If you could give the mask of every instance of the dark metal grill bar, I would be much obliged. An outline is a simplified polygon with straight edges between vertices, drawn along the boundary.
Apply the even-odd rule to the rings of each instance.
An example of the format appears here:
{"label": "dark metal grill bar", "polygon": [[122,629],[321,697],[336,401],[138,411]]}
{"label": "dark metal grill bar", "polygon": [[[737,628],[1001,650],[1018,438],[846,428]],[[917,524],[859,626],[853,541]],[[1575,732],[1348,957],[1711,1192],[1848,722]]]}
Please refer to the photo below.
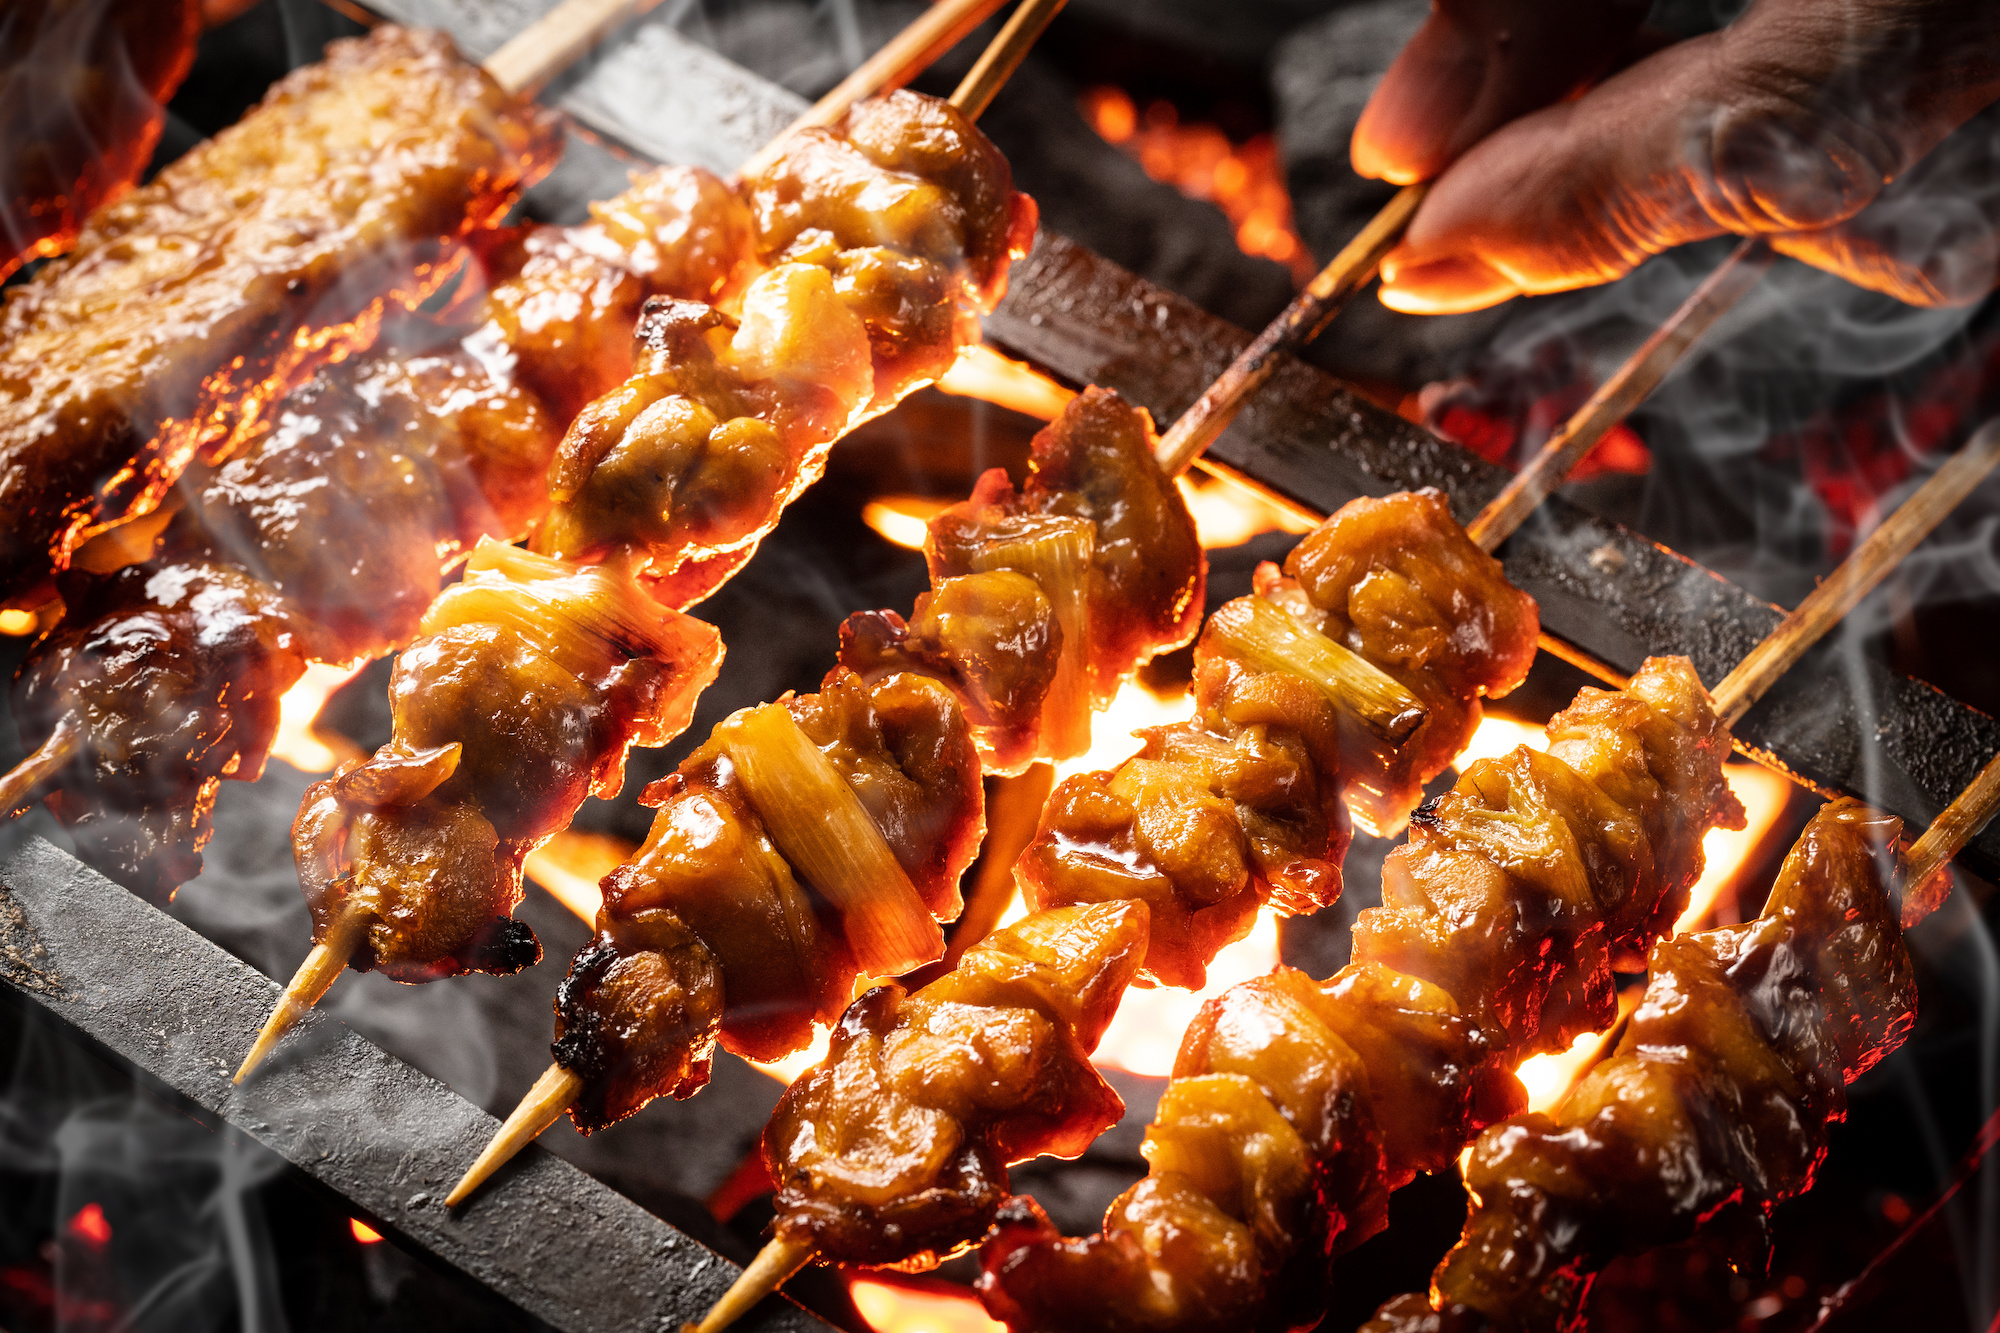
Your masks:
{"label": "dark metal grill bar", "polygon": [[[35,1005],[82,1041],[210,1123],[221,1121],[279,1155],[406,1247],[484,1286],[563,1333],[669,1333],[703,1314],[736,1276],[737,1266],[545,1150],[530,1147],[509,1169],[507,1185],[448,1213],[441,1202],[455,1175],[497,1128],[497,1122],[447,1088],[322,1015],[311,1016],[250,1087],[234,1088],[229,1075],[277,997],[277,985],[196,933],[39,839],[0,868],[0,1000]],[[795,1306],[774,1299],[745,1326],[800,1333],[828,1327]]]}

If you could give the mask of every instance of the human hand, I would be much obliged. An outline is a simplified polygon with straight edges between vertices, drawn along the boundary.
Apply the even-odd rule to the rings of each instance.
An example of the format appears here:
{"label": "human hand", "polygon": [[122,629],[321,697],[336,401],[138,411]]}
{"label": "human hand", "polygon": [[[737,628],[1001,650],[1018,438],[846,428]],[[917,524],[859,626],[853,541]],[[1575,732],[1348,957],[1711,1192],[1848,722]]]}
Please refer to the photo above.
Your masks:
{"label": "human hand", "polygon": [[1946,136],[2000,97],[2000,6],[1989,0],[1759,0],[1730,28],[1653,51],[1586,91],[1585,84],[1642,51],[1636,29],[1643,5],[1602,0],[1438,0],[1436,11],[1387,74],[1356,129],[1351,153],[1358,172],[1401,182],[1437,178],[1404,241],[1384,259],[1382,301],[1413,314],[1479,310],[1522,293],[1554,292],[1613,280],[1666,248],[1725,233],[1766,235],[1780,251],[1917,305],[1974,301],[2000,279],[2000,135]]}

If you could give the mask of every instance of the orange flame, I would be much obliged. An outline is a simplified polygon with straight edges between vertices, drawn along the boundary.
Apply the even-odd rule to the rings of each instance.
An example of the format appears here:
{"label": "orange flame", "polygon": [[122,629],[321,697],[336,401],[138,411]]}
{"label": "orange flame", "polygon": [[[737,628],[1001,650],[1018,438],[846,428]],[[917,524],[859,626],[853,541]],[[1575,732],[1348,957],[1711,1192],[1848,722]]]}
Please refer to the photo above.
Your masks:
{"label": "orange flame", "polygon": [[282,697],[279,727],[270,749],[270,756],[284,761],[304,773],[329,772],[345,759],[358,755],[353,745],[344,738],[319,732],[315,724],[329,697],[354,677],[366,663],[347,664],[311,663],[298,681]]}
{"label": "orange flame", "polygon": [[1140,112],[1126,91],[1101,85],[1084,91],[1078,102],[1083,115],[1101,137],[1127,151],[1153,179],[1173,186],[1186,196],[1215,203],[1234,225],[1236,243],[1245,253],[1269,258],[1288,266],[1300,285],[1310,279],[1317,266],[1293,228],[1292,204],[1284,182],[1275,139],[1268,132],[1236,145],[1216,126],[1202,123],[1181,125],[1177,109],[1165,101],[1152,101]]}
{"label": "orange flame", "polygon": [[637,847],[624,839],[607,834],[570,829],[559,831],[525,858],[525,874],[586,923],[594,925],[602,900],[599,881],[634,855]]}
{"label": "orange flame", "polygon": [[929,520],[950,505],[948,501],[923,496],[893,494],[882,496],[865,504],[861,516],[864,522],[885,539],[899,546],[914,550],[923,550]]}
{"label": "orange flame", "polygon": [[1005,1326],[991,1319],[977,1298],[965,1288],[937,1279],[881,1275],[849,1278],[849,1294],[862,1318],[875,1333],[1005,1333]]}
{"label": "orange flame", "polygon": [[22,637],[36,631],[39,621],[34,611],[18,608],[0,608],[0,635],[11,637]]}
{"label": "orange flame", "polygon": [[1185,474],[1178,479],[1179,490],[1195,522],[1201,546],[1210,550],[1236,546],[1264,533],[1276,531],[1302,535],[1312,530],[1314,525],[1245,488],[1212,476]]}
{"label": "orange flame", "polygon": [[357,1242],[363,1245],[371,1245],[383,1241],[383,1236],[373,1228],[357,1218],[350,1218],[350,1233]]}
{"label": "orange flame", "polygon": [[1025,363],[1008,358],[984,344],[965,347],[952,367],[935,384],[944,393],[979,399],[1043,421],[1052,421],[1077,394],[1072,390]]}

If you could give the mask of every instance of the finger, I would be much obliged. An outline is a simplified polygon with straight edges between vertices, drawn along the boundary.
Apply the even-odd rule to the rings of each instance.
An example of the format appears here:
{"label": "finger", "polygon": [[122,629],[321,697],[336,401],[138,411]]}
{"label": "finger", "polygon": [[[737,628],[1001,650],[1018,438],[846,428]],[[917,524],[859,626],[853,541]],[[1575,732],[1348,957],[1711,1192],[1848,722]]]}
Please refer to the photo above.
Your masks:
{"label": "finger", "polygon": [[1440,0],[1432,15],[1399,55],[1365,109],[1352,139],[1351,159],[1358,174],[1404,183],[1432,178],[1471,145],[1507,121],[1567,97],[1599,77],[1631,40],[1647,6],[1628,0]]}
{"label": "finger", "polygon": [[[1472,310],[1518,292],[1554,292],[1616,279],[1653,253],[1722,232],[1775,235],[1823,229],[1855,216],[1951,128],[2000,93],[2000,70],[1967,62],[1964,47],[1932,36],[1957,37],[1971,0],[1870,0],[1875,7],[1926,20],[1916,39],[1908,29],[1879,33],[1859,2],[1826,6],[1822,0],[1765,0],[1734,28],[1674,46],[1612,77],[1580,99],[1521,118],[1480,142],[1436,182],[1404,241],[1384,262],[1383,302],[1399,309],[1429,312]],[[1842,259],[1830,238],[1824,262],[1852,264],[1860,249]],[[1963,286],[1963,276],[1941,271],[1932,279]],[[1864,233],[1857,230],[1837,243],[1856,247]],[[1505,281],[1472,280],[1483,270]]]}

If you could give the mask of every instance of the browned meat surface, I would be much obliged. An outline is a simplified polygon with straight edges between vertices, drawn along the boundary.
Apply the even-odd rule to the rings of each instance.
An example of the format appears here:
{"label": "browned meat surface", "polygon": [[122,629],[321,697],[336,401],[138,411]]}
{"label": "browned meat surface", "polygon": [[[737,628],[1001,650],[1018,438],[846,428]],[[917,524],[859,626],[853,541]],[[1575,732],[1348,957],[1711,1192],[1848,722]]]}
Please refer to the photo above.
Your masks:
{"label": "browned meat surface", "polygon": [[198,0],[11,0],[0,20],[0,140],[8,149],[0,158],[0,280],[27,261],[61,253],[73,243],[87,216],[131,188],[147,166],[165,119],[164,105],[190,69],[202,20]]}
{"label": "browned meat surface", "polygon": [[[649,302],[637,332],[633,376],[584,408],[567,437],[550,487],[555,509],[536,537],[537,551],[589,560],[620,548],[644,555],[673,605],[691,605],[738,567],[791,498],[818,476],[834,439],[948,368],[962,346],[979,339],[977,318],[1003,294],[1007,263],[1033,240],[1034,205],[1013,191],[1006,161],[962,115],[937,99],[899,91],[856,107],[839,128],[801,133],[775,164],[740,187],[759,273],[739,292],[731,288],[738,271],[715,265],[715,291],[693,300]],[[704,196],[703,236],[737,238],[736,200]]]}
{"label": "browned meat surface", "polygon": [[1133,670],[1159,652],[1185,645],[1199,628],[1204,605],[1205,562],[1192,519],[1172,479],[1162,474],[1153,458],[1156,441],[1149,415],[1110,390],[1090,387],[1035,438],[1027,483],[1017,492],[1001,469],[985,473],[971,499],[942,513],[931,524],[926,551],[933,579],[971,573],[993,542],[1044,517],[1081,518],[1092,524],[1093,540],[1087,579],[1089,681],[1097,700],[1107,700]]}
{"label": "browned meat surface", "polygon": [[1616,1256],[1683,1240],[1719,1213],[1760,1225],[1780,1202],[1811,1187],[1832,1124],[1845,1118],[1845,1085],[1902,1043],[1914,1022],[1917,986],[1890,895],[1899,822],[1848,800],[1822,807],[1790,853],[1763,914],[1748,923],[1659,941],[1653,947],[1646,992],[1613,1056],[1592,1070],[1554,1113],[1525,1115],[1488,1128],[1478,1139],[1466,1174],[1473,1201],[1462,1239],[1436,1271],[1432,1298],[1411,1294],[1388,1304],[1367,1327],[1373,1333],[1537,1333],[1573,1327],[1595,1272]]}
{"label": "browned meat surface", "polygon": [[1523,1094],[1511,1071],[1525,1056],[1566,1046],[1574,1034],[1604,1026],[1615,1012],[1610,973],[1611,948],[1671,920],[1701,868],[1700,836],[1708,827],[1739,825],[1743,814],[1721,779],[1729,742],[1686,661],[1652,658],[1625,692],[1588,691],[1549,724],[1552,750],[1472,763],[1451,793],[1421,811],[1385,873],[1384,906],[1361,913],[1354,930],[1353,963],[1323,984],[1285,968],[1211,999],[1186,1037],[1145,1148],[1152,1174],[1114,1203],[1098,1236],[1063,1239],[1027,1200],[1011,1207],[986,1249],[982,1293],[994,1315],[1018,1330],[1233,1329],[1311,1323],[1322,1293],[1325,1255],[1363,1240],[1382,1225],[1386,1195],[1420,1171],[1446,1168],[1478,1129],[1520,1109]]}
{"label": "browned meat surface", "polygon": [[1007,1191],[1007,1165],[1045,1154],[1075,1157],[1121,1117],[1124,1104],[1088,1060],[1134,974],[1144,949],[1147,913],[1140,903],[1114,903],[1033,914],[968,950],[954,969],[912,994],[896,984],[873,989],[854,1002],[835,1029],[827,1060],[789,1085],[765,1131],[762,1150],[776,1190],[777,1236],[807,1245],[825,1260],[928,1268],[969,1247],[985,1232]]}
{"label": "browned meat surface", "polygon": [[1342,727],[1348,804],[1357,821],[1380,837],[1399,832],[1429,780],[1443,771],[1466,745],[1482,716],[1479,698],[1502,696],[1523,681],[1536,653],[1539,613],[1532,599],[1506,582],[1499,563],[1476,547],[1455,520],[1441,492],[1429,489],[1352,501],[1297,545],[1284,562],[1283,577],[1270,565],[1259,570],[1258,591],[1312,628],[1345,645],[1405,684],[1427,708],[1426,721],[1396,749],[1351,720]]}
{"label": "browned meat surface", "polygon": [[213,798],[221,778],[253,780],[261,774],[278,721],[280,697],[305,670],[306,641],[281,598],[240,571],[199,555],[162,558],[68,588],[71,616],[39,645],[14,686],[14,711],[25,740],[38,747],[60,729],[77,739],[75,755],[45,782],[48,805],[69,830],[86,862],[148,898],[163,902],[200,868],[202,848],[210,838]]}
{"label": "browned meat surface", "polygon": [[1340,864],[1350,836],[1339,784],[1339,722],[1327,696],[1293,674],[1254,667],[1219,652],[1208,634],[1196,647],[1195,717],[1188,722],[1148,730],[1142,752],[1113,770],[1076,775],[1058,785],[1015,872],[1031,907],[1135,899],[1149,903],[1153,922],[1144,975],[1159,984],[1197,989],[1205,983],[1205,966],[1223,946],[1247,934],[1262,903],[1275,902],[1285,912],[1307,913],[1331,904],[1341,892]]}
{"label": "browned meat surface", "polygon": [[[959,913],[958,881],[983,836],[983,793],[972,738],[949,693],[921,676],[894,676],[870,685],[838,668],[817,692],[764,707],[786,714],[822,778],[856,802],[850,823],[826,822],[832,835],[816,846],[795,839],[822,819],[824,797],[778,755],[777,781],[765,776],[755,740],[732,718],[643,799],[659,809],[647,843],[606,879],[598,936],[575,960],[557,1001],[556,1061],[585,1083],[571,1116],[586,1133],[614,1122],[661,1095],[690,1096],[704,1080],[691,1074],[696,1056],[654,1047],[643,1015],[660,1007],[660,994],[696,993],[705,982],[679,967],[686,955],[663,952],[619,923],[673,917],[705,947],[703,967],[718,968],[721,1001],[713,1028],[667,1039],[697,1053],[704,1038],[757,1061],[777,1059],[809,1045],[815,1024],[831,1024],[846,1006],[862,968],[865,896],[889,891],[880,883],[855,896],[841,875],[862,841],[881,845],[908,882],[912,910],[945,921]],[[598,974],[630,968],[633,980],[615,989],[599,984]],[[643,969],[627,960],[648,951],[660,957]],[[603,1033],[639,1034],[613,1043]]]}
{"label": "browned meat surface", "polygon": [[1090,708],[1107,703],[1123,680],[1153,656],[1185,644],[1199,626],[1207,567],[1185,502],[1153,462],[1151,420],[1110,391],[1091,388],[1035,438],[1026,485],[1017,492],[1002,469],[984,474],[970,499],[939,514],[931,523],[926,551],[933,584],[907,621],[892,611],[857,614],[842,629],[842,662],[865,675],[910,669],[934,676],[953,688],[973,721],[989,771],[1018,772],[1039,758],[1066,758],[1088,747]]}
{"label": "browned meat surface", "polygon": [[365,39],[334,43],[324,61],[289,74],[245,119],[170,165],[156,180],[90,217],[73,252],[7,293],[0,315],[0,510],[12,519],[0,537],[0,599],[28,595],[93,527],[151,508],[197,452],[227,451],[246,422],[320,363],[370,338],[384,302],[421,299],[447,274],[448,242],[492,221],[552,158],[558,139],[539,111],[506,95],[439,36],[384,26]]}
{"label": "browned meat surface", "polygon": [[489,541],[474,551],[467,578],[434,603],[391,680],[394,737],[370,760],[309,788],[294,828],[294,847],[318,938],[343,912],[364,911],[371,922],[354,965],[417,981],[467,970],[512,971],[540,955],[530,932],[509,918],[520,897],[521,862],[532,849],[566,824],[586,795],[612,796],[622,784],[624,755],[631,744],[657,744],[685,727],[696,697],[719,669],[721,649],[713,628],[657,605],[625,573],[607,568],[579,571]]}

